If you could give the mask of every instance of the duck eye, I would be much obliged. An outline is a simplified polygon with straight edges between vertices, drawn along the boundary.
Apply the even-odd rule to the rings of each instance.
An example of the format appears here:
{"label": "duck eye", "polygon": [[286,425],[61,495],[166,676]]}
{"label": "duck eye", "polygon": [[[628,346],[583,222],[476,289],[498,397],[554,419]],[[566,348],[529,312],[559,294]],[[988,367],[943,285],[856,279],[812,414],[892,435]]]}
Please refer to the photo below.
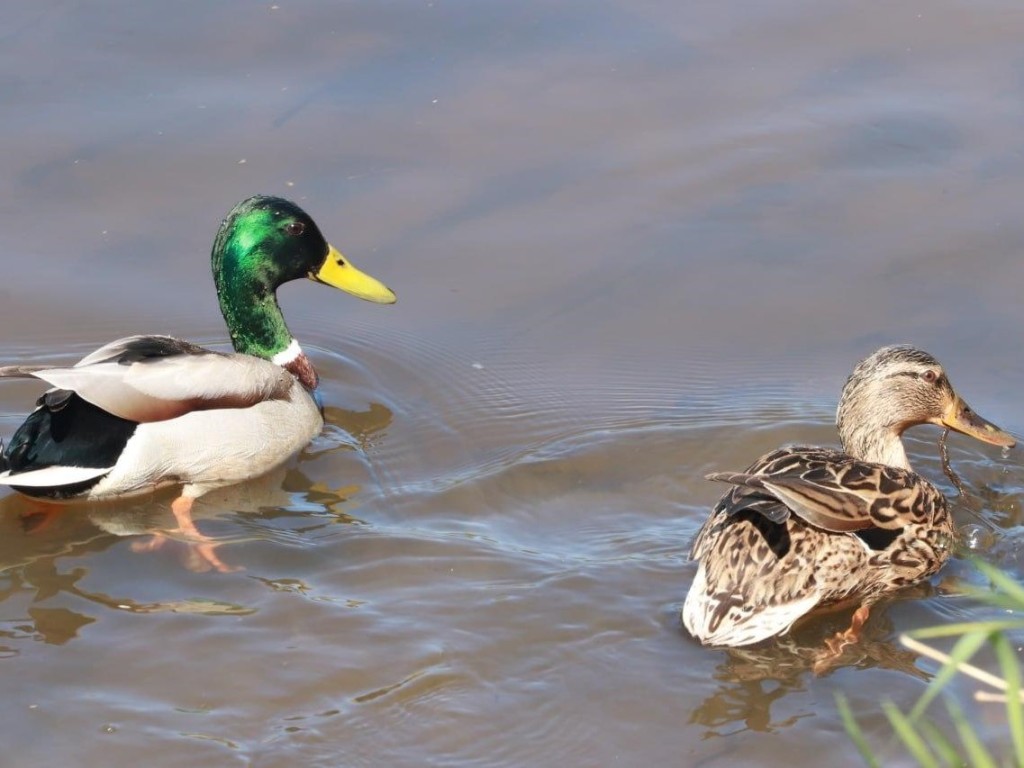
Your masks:
{"label": "duck eye", "polygon": [[286,233],[292,236],[299,236],[303,234],[305,227],[302,222],[292,221],[287,224],[284,229],[285,229]]}
{"label": "duck eye", "polygon": [[930,384],[934,384],[938,379],[938,374],[933,370],[928,370],[921,374],[921,378],[926,382]]}

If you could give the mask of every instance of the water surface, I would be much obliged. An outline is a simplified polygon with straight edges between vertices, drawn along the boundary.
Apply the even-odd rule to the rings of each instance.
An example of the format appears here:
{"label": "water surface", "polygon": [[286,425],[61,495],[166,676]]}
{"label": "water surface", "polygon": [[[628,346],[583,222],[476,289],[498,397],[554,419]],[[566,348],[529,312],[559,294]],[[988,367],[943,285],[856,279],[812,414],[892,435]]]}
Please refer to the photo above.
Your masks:
{"label": "water surface", "polygon": [[[911,705],[935,667],[899,648],[899,631],[987,613],[956,592],[972,570],[958,559],[931,584],[875,610],[862,646],[844,667],[815,678],[806,659],[848,616],[823,616],[782,641],[741,655],[701,649],[682,631],[677,614],[694,571],[685,552],[720,488],[700,479],[708,471],[740,468],[782,442],[834,443],[834,402],[853,363],[883,343],[910,341],[938,355],[961,393],[981,412],[1012,431],[1023,431],[1021,201],[1024,197],[1024,13],[1012,2],[906,4],[871,8],[850,0],[773,0],[753,7],[689,2],[227,2],[42,2],[9,8],[0,37],[0,266],[0,359],[69,362],[116,336],[154,331],[222,345],[226,336],[209,279],[208,250],[220,218],[251,193],[284,194],[306,207],[333,243],[399,293],[396,307],[374,307],[304,282],[280,293],[289,323],[320,369],[328,411],[325,433],[281,473],[206,497],[197,517],[235,573],[204,572],[184,541],[147,553],[133,551],[171,520],[168,496],[46,514],[15,495],[0,500],[0,665],[4,673],[3,737],[5,765],[791,765],[858,765],[832,705],[843,690],[880,748],[889,739],[878,699]],[[1021,459],[954,437],[951,451],[976,509],[1001,532],[989,559],[1020,573]],[[39,392],[30,381],[0,386],[0,435],[12,433]],[[915,430],[909,447],[916,468],[940,481],[934,430]],[[995,745],[1003,739],[999,713],[978,710],[979,727]]]}

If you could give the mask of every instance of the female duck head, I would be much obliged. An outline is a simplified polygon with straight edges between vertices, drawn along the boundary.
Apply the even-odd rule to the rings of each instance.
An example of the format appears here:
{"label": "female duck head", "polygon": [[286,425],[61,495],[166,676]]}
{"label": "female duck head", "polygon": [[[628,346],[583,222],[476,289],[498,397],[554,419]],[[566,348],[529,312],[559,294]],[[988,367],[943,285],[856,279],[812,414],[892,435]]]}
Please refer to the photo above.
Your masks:
{"label": "female duck head", "polygon": [[379,281],[359,271],[328,243],[311,217],[292,202],[276,197],[254,196],[236,205],[222,223],[214,242],[211,258],[212,268],[220,305],[236,351],[271,359],[288,348],[292,340],[276,300],[276,289],[285,282],[305,277],[324,283],[377,303],[393,303],[396,295]]}
{"label": "female duck head", "polygon": [[942,367],[934,357],[907,344],[882,348],[859,363],[844,386],[837,412],[837,425],[845,451],[857,458],[910,469],[900,437],[911,426],[930,423],[949,428],[988,443],[1008,447],[1016,444],[1013,437],[973,412],[953,389]]}

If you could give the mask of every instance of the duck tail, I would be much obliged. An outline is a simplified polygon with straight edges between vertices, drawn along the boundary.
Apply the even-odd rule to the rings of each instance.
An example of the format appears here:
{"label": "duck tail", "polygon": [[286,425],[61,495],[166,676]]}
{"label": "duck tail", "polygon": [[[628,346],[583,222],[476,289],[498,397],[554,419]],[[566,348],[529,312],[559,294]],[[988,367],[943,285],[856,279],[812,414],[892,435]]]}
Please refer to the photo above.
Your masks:
{"label": "duck tail", "polygon": [[27,378],[34,377],[37,372],[44,370],[51,366],[33,365],[35,366],[21,365],[10,365],[8,366],[0,366],[0,378]]}

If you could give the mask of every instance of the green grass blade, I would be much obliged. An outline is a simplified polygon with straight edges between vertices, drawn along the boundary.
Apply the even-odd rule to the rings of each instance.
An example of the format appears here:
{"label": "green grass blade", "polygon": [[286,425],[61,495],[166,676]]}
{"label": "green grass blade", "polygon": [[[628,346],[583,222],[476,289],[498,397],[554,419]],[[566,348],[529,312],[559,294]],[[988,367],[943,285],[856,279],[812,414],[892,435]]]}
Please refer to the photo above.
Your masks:
{"label": "green grass blade", "polygon": [[976,632],[989,633],[1010,630],[1018,630],[1024,627],[1024,618],[1013,618],[961,623],[944,625],[913,630],[905,633],[916,639],[926,639],[955,636]]}
{"label": "green grass blade", "polygon": [[898,708],[890,701],[885,701],[882,705],[883,710],[892,725],[894,730],[906,747],[908,751],[918,762],[924,768],[940,768],[938,763],[920,734],[915,730],[914,726]]}
{"label": "green grass blade", "polygon": [[[961,588],[961,594],[965,597],[973,599],[988,606],[1010,611],[1021,612],[1024,608],[1016,598],[999,592],[994,592],[988,588],[979,588],[968,585]],[[1024,626],[1024,617],[1013,619],[1005,619],[1009,621],[1017,621],[1020,626]]]}
{"label": "green grass blade", "polygon": [[919,727],[929,744],[946,766],[954,768],[964,765],[964,761],[951,741],[936,725],[929,720],[923,720],[919,723]]}
{"label": "green grass blade", "polygon": [[958,671],[958,665],[969,660],[990,637],[989,633],[973,631],[963,635],[954,645],[949,654],[950,658],[939,670],[910,712],[909,717],[912,721],[918,719],[935,698],[948,684]]}
{"label": "green grass blade", "polygon": [[[908,632],[904,639],[910,647],[925,656],[932,653],[942,656],[936,649],[917,646],[907,638],[918,640],[949,637],[957,638],[948,656],[909,713],[905,714],[890,701],[882,702],[882,709],[896,735],[911,757],[923,768],[940,768],[940,764],[952,766],[969,765],[973,768],[997,768],[1000,764],[986,746],[957,703],[949,697],[945,697],[948,712],[960,743],[956,745],[951,735],[923,715],[959,671],[1005,692],[1007,700],[1007,723],[1013,746],[1013,756],[1006,755],[1004,759],[1024,768],[1024,704],[1021,700],[1022,684],[1021,662],[1007,633],[1024,630],[1024,585],[987,563],[974,560],[974,564],[990,583],[988,590],[967,586],[965,594],[990,607],[1008,611],[1005,617],[926,628]],[[881,764],[869,745],[845,697],[837,693],[837,708],[847,733],[870,768],[880,768]],[[992,643],[1001,675],[972,667],[968,662],[987,641]]]}
{"label": "green grass blade", "polygon": [[983,560],[975,560],[974,565],[991,583],[997,592],[1001,592],[1015,601],[1019,609],[1024,610],[1024,587],[1009,575]]}
{"label": "green grass blade", "polygon": [[988,751],[970,724],[963,712],[952,698],[947,698],[946,705],[952,721],[969,760],[968,764],[974,768],[998,768],[996,761]]}
{"label": "green grass blade", "polygon": [[847,698],[841,693],[835,693],[836,704],[841,720],[848,735],[853,742],[864,761],[871,768],[881,768],[881,764],[874,755],[849,705]]}
{"label": "green grass blade", "polygon": [[1024,714],[1020,697],[1020,667],[1013,646],[1005,635],[1000,635],[993,637],[993,643],[1003,676],[1007,684],[1007,718],[1016,756],[1017,765],[1024,765]]}

